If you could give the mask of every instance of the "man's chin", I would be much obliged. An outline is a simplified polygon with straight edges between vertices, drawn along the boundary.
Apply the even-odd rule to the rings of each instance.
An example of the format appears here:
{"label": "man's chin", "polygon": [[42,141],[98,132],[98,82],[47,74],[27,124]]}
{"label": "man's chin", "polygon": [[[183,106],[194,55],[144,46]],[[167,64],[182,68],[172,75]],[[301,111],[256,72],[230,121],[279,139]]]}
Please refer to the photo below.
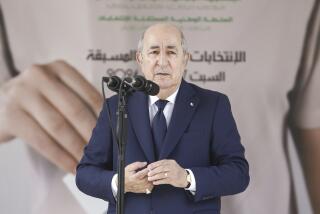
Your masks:
{"label": "man's chin", "polygon": [[164,90],[162,89],[170,89],[177,86],[178,84],[170,78],[154,78],[153,80],[160,88],[160,89]]}
{"label": "man's chin", "polygon": [[171,83],[167,80],[161,79],[154,79],[153,81],[158,85],[160,85],[158,86],[162,89],[170,87]]}
{"label": "man's chin", "polygon": [[175,87],[175,84],[170,83],[166,82],[158,82],[160,83],[155,82],[159,85],[160,90],[173,89],[171,88]]}

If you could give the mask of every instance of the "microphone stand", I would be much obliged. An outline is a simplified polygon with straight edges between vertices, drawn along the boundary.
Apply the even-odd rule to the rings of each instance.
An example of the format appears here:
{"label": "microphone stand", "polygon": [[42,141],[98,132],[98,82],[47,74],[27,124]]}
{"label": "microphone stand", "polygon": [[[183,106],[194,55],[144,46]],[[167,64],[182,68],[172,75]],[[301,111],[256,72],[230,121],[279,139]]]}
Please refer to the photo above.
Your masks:
{"label": "microphone stand", "polygon": [[[113,84],[112,88],[108,87],[112,90],[118,92],[118,103],[116,115],[117,119],[116,136],[115,136],[113,127],[111,124],[111,118],[109,110],[108,113],[108,117],[113,137],[116,141],[118,146],[118,167],[117,171],[118,175],[118,182],[117,203],[117,207],[116,205],[117,214],[124,214],[124,194],[125,186],[124,182],[125,174],[125,154],[127,139],[127,122],[128,118],[127,109],[127,98],[131,93],[135,91],[130,83],[126,79],[122,80],[118,91],[116,90],[117,86]],[[159,90],[159,86],[154,83],[150,81],[146,81],[143,76],[140,80],[144,85],[143,87],[138,90],[145,91],[147,94],[154,95],[158,94]],[[102,90],[105,101],[104,82],[109,82],[102,78]]]}
{"label": "microphone stand", "polygon": [[125,172],[125,153],[127,138],[127,121],[128,117],[127,110],[127,105],[126,101],[127,95],[128,95],[127,90],[124,89],[125,86],[124,81],[122,81],[119,90],[119,95],[118,93],[119,99],[118,98],[117,117],[117,126],[116,130],[118,142],[118,183],[117,204],[117,214],[124,214],[124,194],[125,186],[124,182]]}
{"label": "microphone stand", "polygon": [[[124,193],[125,187],[124,183],[125,171],[125,154],[127,138],[127,121],[128,117],[127,112],[127,104],[126,100],[131,91],[125,83],[126,82],[122,81],[121,82],[118,93],[118,105],[116,114],[117,120],[116,135],[111,124],[111,115],[108,108],[108,117],[113,137],[116,142],[118,146],[118,167],[117,171],[118,175],[118,182],[117,203],[116,209],[118,214],[124,214]],[[105,92],[104,88],[104,84],[106,81],[102,78],[102,89],[104,100],[106,100]]]}

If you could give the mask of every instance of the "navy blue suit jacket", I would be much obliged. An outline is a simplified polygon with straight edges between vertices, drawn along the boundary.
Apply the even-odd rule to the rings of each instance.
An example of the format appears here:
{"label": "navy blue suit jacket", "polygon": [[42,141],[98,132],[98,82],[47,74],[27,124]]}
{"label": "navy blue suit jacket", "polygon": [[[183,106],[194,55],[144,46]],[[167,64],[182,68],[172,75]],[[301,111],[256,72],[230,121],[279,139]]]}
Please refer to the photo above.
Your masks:
{"label": "navy blue suit jacket", "polygon": [[[182,188],[177,188],[170,185],[160,185],[155,187],[150,195],[145,194],[125,193],[125,213],[136,214],[154,213],[159,214],[181,213],[185,214],[198,213],[220,213],[220,197],[238,193],[245,190],[249,182],[249,167],[244,155],[244,148],[240,142],[240,137],[231,110],[228,98],[220,93],[200,88],[183,80],[180,86],[177,96],[170,123],[159,159],[174,159],[181,167],[191,169],[194,174],[196,182],[196,191],[194,195]],[[113,139],[107,114],[108,108],[111,113],[112,126],[116,126],[116,119],[117,95],[107,99],[101,112],[89,143],[85,148],[83,157],[77,168],[76,181],[78,188],[86,194],[108,201],[109,205],[108,213],[116,213],[116,202],[112,193],[111,180],[117,169],[117,145]],[[135,92],[128,100],[128,138],[126,150],[126,165],[138,161],[146,161],[150,163],[156,162],[148,109],[148,97],[140,92]]]}

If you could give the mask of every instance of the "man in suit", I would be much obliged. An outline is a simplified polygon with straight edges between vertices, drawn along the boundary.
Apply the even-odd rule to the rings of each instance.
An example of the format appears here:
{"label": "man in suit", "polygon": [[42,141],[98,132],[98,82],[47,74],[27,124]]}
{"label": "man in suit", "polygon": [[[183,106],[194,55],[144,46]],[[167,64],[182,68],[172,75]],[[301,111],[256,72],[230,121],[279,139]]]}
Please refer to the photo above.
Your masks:
{"label": "man in suit", "polygon": [[[156,24],[147,29],[140,40],[137,55],[137,61],[146,78],[155,82],[160,86],[160,93],[156,96],[148,96],[138,91],[128,97],[128,138],[125,156],[126,160],[125,177],[125,212],[134,214],[155,213],[159,214],[168,213],[220,213],[220,197],[238,193],[245,190],[249,182],[249,167],[244,155],[244,148],[240,142],[240,136],[233,118],[229,101],[227,97],[220,93],[200,88],[183,80],[183,74],[189,58],[185,45],[183,33],[176,27],[170,24]],[[116,119],[117,95],[106,100],[89,143],[85,148],[83,157],[77,168],[76,182],[79,189],[89,195],[109,201],[108,213],[115,213],[117,188],[117,145],[112,136],[111,126],[115,127]],[[111,112],[111,125],[108,119],[108,111]]]}

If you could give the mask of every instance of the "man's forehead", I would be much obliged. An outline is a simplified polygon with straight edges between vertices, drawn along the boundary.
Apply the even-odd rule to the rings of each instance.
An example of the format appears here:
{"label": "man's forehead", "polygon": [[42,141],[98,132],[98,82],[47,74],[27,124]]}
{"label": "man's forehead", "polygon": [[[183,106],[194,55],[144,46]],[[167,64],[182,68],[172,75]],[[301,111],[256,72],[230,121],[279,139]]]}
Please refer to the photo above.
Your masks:
{"label": "man's forehead", "polygon": [[181,35],[180,31],[176,28],[171,26],[156,26],[154,27],[150,27],[145,33],[144,38],[144,42],[147,47],[152,47],[159,46],[157,47],[164,46],[170,48],[177,48],[182,45],[181,44]]}

